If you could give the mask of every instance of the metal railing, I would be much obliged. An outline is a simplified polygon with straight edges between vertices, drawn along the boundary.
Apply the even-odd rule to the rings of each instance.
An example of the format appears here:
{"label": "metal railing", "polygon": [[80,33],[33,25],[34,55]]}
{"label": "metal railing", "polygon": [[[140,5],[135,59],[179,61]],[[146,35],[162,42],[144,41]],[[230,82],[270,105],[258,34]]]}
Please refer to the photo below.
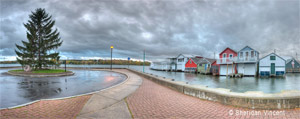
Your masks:
{"label": "metal railing", "polygon": [[249,57],[247,58],[243,57],[245,58],[234,57],[232,58],[223,58],[217,59],[217,64],[227,64],[238,63],[253,62],[257,62],[258,60],[258,59],[254,57],[253,58]]}
{"label": "metal railing", "polygon": [[232,57],[234,58],[223,58],[217,59],[217,64],[230,64],[234,63],[237,59],[237,57]]}
{"label": "metal railing", "polygon": [[241,62],[257,62],[258,60],[258,58],[256,57],[243,57],[241,58],[237,58],[236,62],[238,63]]}

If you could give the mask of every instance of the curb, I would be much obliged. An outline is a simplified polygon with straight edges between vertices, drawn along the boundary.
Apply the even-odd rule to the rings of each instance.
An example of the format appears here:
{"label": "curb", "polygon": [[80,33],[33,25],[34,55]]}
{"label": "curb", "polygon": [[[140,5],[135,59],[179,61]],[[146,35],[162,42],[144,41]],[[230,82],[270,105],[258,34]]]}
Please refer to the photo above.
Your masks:
{"label": "curb", "polygon": [[6,71],[7,74],[15,76],[30,77],[34,78],[35,77],[41,78],[42,77],[54,77],[69,76],[76,74],[73,72],[60,74],[50,75],[31,75],[23,74],[13,73],[8,71],[7,73]]}

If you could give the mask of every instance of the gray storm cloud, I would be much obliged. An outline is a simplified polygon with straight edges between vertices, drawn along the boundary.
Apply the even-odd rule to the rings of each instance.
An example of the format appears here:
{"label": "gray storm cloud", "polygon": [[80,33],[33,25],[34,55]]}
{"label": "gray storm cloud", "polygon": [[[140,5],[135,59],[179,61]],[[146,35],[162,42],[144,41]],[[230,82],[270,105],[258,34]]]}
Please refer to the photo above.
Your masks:
{"label": "gray storm cloud", "polygon": [[2,56],[14,56],[15,43],[20,44],[22,40],[26,40],[26,30],[23,25],[28,19],[28,15],[37,8],[45,8],[48,13],[51,14],[56,21],[56,26],[59,30],[64,43],[58,50],[62,55],[75,58],[84,57],[110,57],[110,51],[109,46],[114,44],[114,51],[115,57],[122,58],[133,57],[131,58],[141,59],[143,50],[146,50],[148,60],[153,60],[176,56],[180,53],[189,54],[198,54],[207,57],[213,57],[214,52],[217,54],[227,47],[231,47],[235,50],[239,50],[247,45],[259,51],[263,56],[272,52],[276,49],[276,53],[285,56],[295,56],[296,52],[300,53],[300,5],[298,0],[291,0],[287,1],[277,0],[268,1],[264,0],[253,0],[249,1],[239,0],[185,1],[177,0],[171,1],[125,0],[119,1],[95,0],[66,0],[62,1],[58,0],[48,1],[33,0],[29,1],[25,0],[1,0],[1,26],[0,33],[1,37],[0,52]]}

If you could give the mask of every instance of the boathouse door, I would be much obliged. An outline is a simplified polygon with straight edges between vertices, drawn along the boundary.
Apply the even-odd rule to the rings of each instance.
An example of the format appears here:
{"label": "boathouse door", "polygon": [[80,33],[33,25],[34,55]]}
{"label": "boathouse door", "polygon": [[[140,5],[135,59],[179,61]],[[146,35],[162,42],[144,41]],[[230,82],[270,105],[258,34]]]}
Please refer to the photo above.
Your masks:
{"label": "boathouse door", "polygon": [[271,63],[271,74],[275,74],[275,63]]}

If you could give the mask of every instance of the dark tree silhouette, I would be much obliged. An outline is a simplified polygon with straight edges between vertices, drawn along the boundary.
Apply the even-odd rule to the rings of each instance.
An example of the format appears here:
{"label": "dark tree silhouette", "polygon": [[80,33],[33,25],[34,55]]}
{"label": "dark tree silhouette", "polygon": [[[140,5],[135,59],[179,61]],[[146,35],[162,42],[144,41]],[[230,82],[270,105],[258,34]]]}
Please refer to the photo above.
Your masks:
{"label": "dark tree silhouette", "polygon": [[29,16],[30,20],[28,20],[28,23],[24,24],[27,30],[27,40],[29,41],[22,41],[23,46],[15,44],[18,50],[15,50],[16,53],[18,57],[17,60],[22,66],[26,65],[30,65],[30,66],[35,68],[36,69],[43,69],[41,68],[46,67],[49,65],[53,65],[57,63],[59,59],[59,53],[55,52],[55,48],[56,49],[63,44],[59,36],[59,31],[58,33],[57,29],[53,30],[53,25],[54,27],[56,21],[52,20],[52,16],[50,16],[46,13],[45,9],[39,8],[38,8],[30,15]]}

